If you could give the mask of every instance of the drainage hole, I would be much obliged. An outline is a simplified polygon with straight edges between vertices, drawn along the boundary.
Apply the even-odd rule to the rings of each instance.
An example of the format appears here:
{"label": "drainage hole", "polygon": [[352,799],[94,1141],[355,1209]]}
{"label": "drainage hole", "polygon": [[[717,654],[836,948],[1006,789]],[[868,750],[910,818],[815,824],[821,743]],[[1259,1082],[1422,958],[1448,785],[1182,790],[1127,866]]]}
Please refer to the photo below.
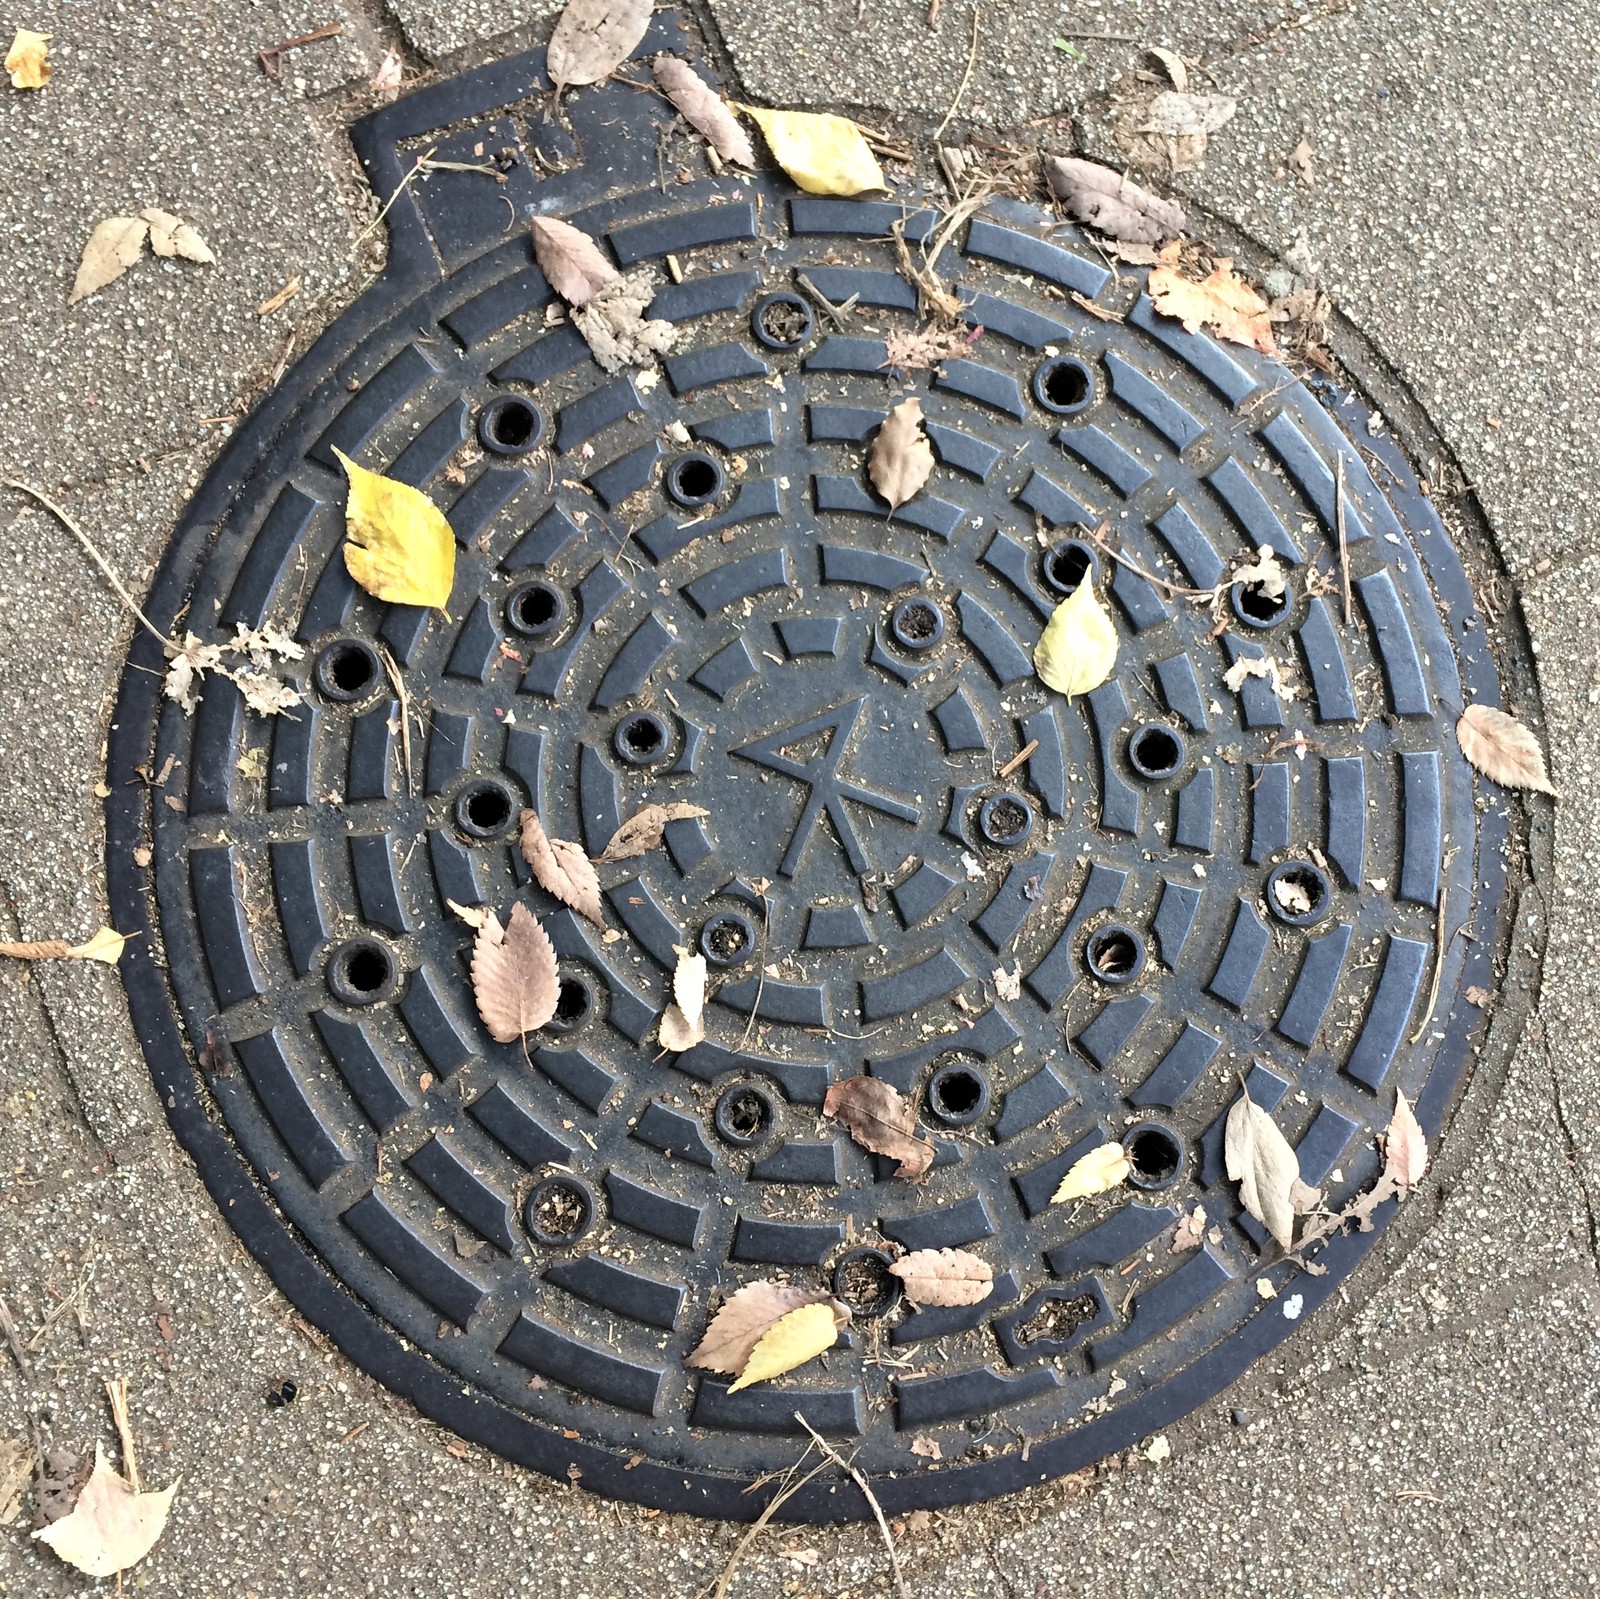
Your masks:
{"label": "drainage hole", "polygon": [[1276,595],[1269,594],[1262,583],[1252,581],[1233,585],[1231,592],[1232,606],[1239,619],[1251,627],[1266,628],[1274,626],[1288,614],[1292,600],[1292,592],[1287,584],[1282,592]]}
{"label": "drainage hole", "polygon": [[981,805],[978,816],[978,829],[984,840],[993,846],[1005,848],[1016,847],[1025,841],[1031,833],[1034,822],[1033,811],[1022,798],[1012,793],[1006,792],[992,796]]}
{"label": "drainage hole", "polygon": [[397,967],[393,955],[385,945],[373,939],[362,938],[346,941],[330,954],[327,970],[327,983],[334,996],[348,1005],[370,1004],[385,996],[391,989],[397,977]]}
{"label": "drainage hole", "polygon": [[754,948],[755,934],[753,925],[748,918],[738,912],[720,912],[708,919],[701,929],[699,942],[702,954],[712,963],[721,966],[730,966],[746,958]]}
{"label": "drainage hole", "polygon": [[1094,575],[1097,565],[1094,551],[1086,544],[1077,540],[1066,540],[1053,545],[1043,556],[1042,573],[1047,587],[1064,597],[1074,593],[1085,578]]}
{"label": "drainage hole", "polygon": [[579,977],[563,976],[559,983],[555,1014],[549,1026],[554,1030],[563,1031],[574,1029],[587,1020],[593,1010],[593,995],[589,985]]}
{"label": "drainage hole", "polygon": [[1310,861],[1290,861],[1282,864],[1269,875],[1266,892],[1269,909],[1278,919],[1297,925],[1304,925],[1317,921],[1325,914],[1331,898],[1331,887],[1325,874]]}
{"label": "drainage hole", "polygon": [[511,795],[501,784],[484,781],[469,786],[457,798],[455,809],[457,822],[462,831],[473,837],[488,838],[498,835],[509,825],[515,813],[515,805]]}
{"label": "drainage hole", "polygon": [[646,711],[635,711],[623,717],[614,730],[613,747],[618,756],[630,765],[643,766],[653,763],[665,753],[669,740],[669,731],[663,719],[654,713]]}
{"label": "drainage hole", "polygon": [[523,454],[538,446],[544,431],[544,419],[538,408],[521,396],[509,395],[490,402],[480,416],[478,427],[480,441],[490,450],[502,454]]}
{"label": "drainage hole", "polygon": [[1109,924],[1092,934],[1085,948],[1086,962],[1091,973],[1102,981],[1113,984],[1124,984],[1132,981],[1142,969],[1145,961],[1145,949],[1142,937],[1134,929],[1118,924]]}
{"label": "drainage hole", "polygon": [[714,1126],[723,1139],[735,1144],[746,1145],[759,1142],[774,1123],[775,1110],[771,1101],[764,1093],[750,1085],[737,1085],[723,1092],[715,1105]]}
{"label": "drainage hole", "polygon": [[944,615],[937,607],[925,600],[912,599],[903,602],[895,608],[890,617],[890,632],[895,641],[904,648],[917,651],[930,649],[942,639],[945,629]]}
{"label": "drainage hole", "polygon": [[570,1244],[587,1230],[593,1215],[593,1199],[586,1186],[573,1178],[551,1177],[537,1184],[528,1198],[525,1214],[529,1232],[546,1245]]}
{"label": "drainage hole", "polygon": [[889,1270],[891,1258],[881,1250],[858,1248],[847,1253],[837,1264],[833,1276],[833,1293],[857,1317],[869,1318],[883,1315],[899,1300],[902,1284]]}
{"label": "drainage hole", "polygon": [[716,498],[722,487],[723,475],[720,465],[710,456],[699,453],[680,456],[668,470],[666,482],[669,494],[680,504],[689,507],[704,505]]}
{"label": "drainage hole", "polygon": [[930,1080],[927,1095],[928,1107],[934,1116],[949,1125],[969,1124],[981,1117],[988,1104],[989,1088],[985,1078],[971,1067],[963,1064],[950,1064],[938,1070]]}
{"label": "drainage hole", "polygon": [[553,632],[564,618],[566,604],[562,592],[546,583],[534,581],[520,586],[508,596],[505,609],[508,623],[517,632],[527,637],[538,638]]}
{"label": "drainage hole", "polygon": [[1166,1127],[1155,1124],[1146,1124],[1131,1129],[1124,1139],[1124,1148],[1133,1168],[1132,1179],[1141,1186],[1154,1187],[1163,1186],[1177,1176],[1183,1162],[1183,1149],[1176,1135]]}
{"label": "drainage hole", "polygon": [[758,302],[752,317],[753,331],[761,342],[771,348],[783,350],[796,350],[810,338],[814,324],[814,315],[809,304],[798,296],[785,292],[768,295]]}
{"label": "drainage hole", "polygon": [[1032,385],[1035,398],[1042,407],[1058,414],[1070,414],[1084,409],[1094,397],[1095,385],[1093,372],[1084,362],[1072,357],[1059,357],[1044,362],[1035,372]]}
{"label": "drainage hole", "polygon": [[1099,1301],[1092,1295],[1087,1294],[1071,1298],[1052,1298],[1016,1328],[1015,1336],[1018,1344],[1027,1345],[1040,1341],[1060,1342],[1068,1340],[1082,1327],[1095,1319],[1099,1311]]}
{"label": "drainage hole", "polygon": [[329,645],[318,657],[314,673],[318,688],[328,698],[344,701],[353,701],[362,697],[377,680],[380,670],[379,660],[371,647],[358,640],[341,640]]}
{"label": "drainage hole", "polygon": [[1172,730],[1164,726],[1152,724],[1138,729],[1130,738],[1128,745],[1129,761],[1139,775],[1152,780],[1170,777],[1180,768],[1184,757],[1184,746],[1180,737]]}

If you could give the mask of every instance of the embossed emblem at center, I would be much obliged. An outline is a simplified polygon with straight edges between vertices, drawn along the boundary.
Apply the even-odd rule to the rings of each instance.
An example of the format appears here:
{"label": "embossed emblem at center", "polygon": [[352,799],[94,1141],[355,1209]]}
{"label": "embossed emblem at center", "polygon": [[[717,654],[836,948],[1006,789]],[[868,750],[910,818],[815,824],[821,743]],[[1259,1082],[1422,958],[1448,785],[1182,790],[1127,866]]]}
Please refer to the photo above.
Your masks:
{"label": "embossed emblem at center", "polygon": [[[847,800],[910,823],[921,820],[919,808],[846,779],[840,769],[868,704],[865,695],[733,750],[733,754],[809,786],[809,794],[777,872],[792,879],[799,868],[822,813],[826,811],[852,869],[859,874],[870,870],[871,864],[846,807]],[[803,759],[786,752],[815,743],[818,750]]]}

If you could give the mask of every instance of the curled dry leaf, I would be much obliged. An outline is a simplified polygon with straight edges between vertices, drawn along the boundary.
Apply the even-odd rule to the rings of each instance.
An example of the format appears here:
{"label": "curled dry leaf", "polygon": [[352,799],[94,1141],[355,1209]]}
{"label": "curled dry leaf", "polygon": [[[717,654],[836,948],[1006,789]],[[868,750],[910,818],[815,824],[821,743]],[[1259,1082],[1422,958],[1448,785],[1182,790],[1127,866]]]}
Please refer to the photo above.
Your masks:
{"label": "curled dry leaf", "polygon": [[926,1435],[917,1435],[912,1438],[910,1445],[910,1453],[919,1457],[937,1461],[942,1460],[942,1447],[939,1441]]}
{"label": "curled dry leaf", "polygon": [[914,1107],[892,1085],[882,1080],[863,1075],[835,1082],[829,1089],[824,1102],[824,1114],[842,1121],[853,1140],[868,1150],[899,1161],[895,1175],[917,1181],[923,1179],[935,1155],[934,1144],[914,1137],[916,1122]]}
{"label": "curled dry leaf", "polygon": [[736,1380],[728,1386],[730,1394],[757,1383],[770,1380],[796,1368],[833,1346],[839,1332],[849,1321],[849,1313],[840,1303],[830,1300],[798,1307],[782,1316],[760,1337]]}
{"label": "curled dry leaf", "polygon": [[977,336],[983,330],[959,326],[943,326],[931,323],[921,328],[895,328],[888,331],[885,341],[886,355],[879,369],[899,372],[922,369],[930,370],[947,360],[968,355]]}
{"label": "curled dry leaf", "polygon": [[1292,1247],[1295,1210],[1291,1191],[1299,1178],[1298,1160],[1294,1150],[1268,1113],[1251,1100],[1245,1090],[1227,1115],[1224,1146],[1227,1178],[1240,1183],[1240,1201],[1247,1212],[1264,1226],[1285,1251]]}
{"label": "curled dry leaf", "polygon": [[554,28],[547,51],[547,70],[559,95],[566,86],[596,84],[610,75],[641,43],[648,29],[652,10],[652,0],[569,0]]}
{"label": "curled dry leaf", "polygon": [[883,175],[859,128],[852,120],[832,114],[791,111],[743,105],[736,107],[757,122],[775,159],[797,186],[810,194],[847,196],[887,188]]}
{"label": "curled dry leaf", "polygon": [[1182,1216],[1177,1225],[1171,1247],[1171,1253],[1178,1253],[1197,1248],[1203,1243],[1207,1220],[1206,1213],[1202,1205],[1197,1204],[1193,1209]]}
{"label": "curled dry leaf", "polygon": [[738,122],[731,108],[715,88],[699,75],[689,63],[678,57],[663,53],[654,57],[653,70],[656,81],[680,113],[708,142],[724,161],[747,167],[755,167],[755,153],[748,135]]}
{"label": "curled dry leaf", "polygon": [[149,223],[142,217],[113,216],[97,224],[85,246],[67,304],[75,304],[116,280],[140,257],[149,229]]}
{"label": "curled dry leaf", "polygon": [[149,225],[149,243],[154,255],[165,258],[175,257],[201,264],[215,264],[216,258],[197,230],[179,218],[159,208],[149,207],[140,212],[141,216]]}
{"label": "curled dry leaf", "polygon": [[128,937],[103,926],[85,943],[70,946],[62,939],[31,941],[0,941],[0,956],[26,960],[59,959],[95,960],[113,966],[119,961]]}
{"label": "curled dry leaf", "polygon": [[869,454],[868,469],[871,480],[880,495],[894,510],[915,496],[929,480],[935,464],[932,448],[923,427],[921,400],[912,396],[892,408],[876,435]]}
{"label": "curled dry leaf", "polygon": [[1218,131],[1232,119],[1237,109],[1237,101],[1229,96],[1196,93],[1175,89],[1158,93],[1147,108],[1145,121],[1138,131],[1170,138],[1210,135]]}
{"label": "curled dry leaf", "polygon": [[1385,1163],[1384,1175],[1392,1180],[1402,1194],[1409,1193],[1420,1181],[1425,1172],[1428,1160],[1427,1142],[1410,1104],[1403,1093],[1397,1090],[1395,1108],[1384,1136]]}
{"label": "curled dry leaf", "polygon": [[704,818],[710,814],[707,810],[691,803],[682,801],[663,804],[647,804],[620,826],[596,861],[606,863],[636,858],[661,845],[666,827],[671,821]]}
{"label": "curled dry leaf", "polygon": [[1118,644],[1114,623],[1095,593],[1092,581],[1087,577],[1057,607],[1042,634],[1034,655],[1037,676],[1050,688],[1070,697],[1096,688],[1110,677],[1116,663]]}
{"label": "curled dry leaf", "polygon": [[353,579],[374,597],[388,602],[444,609],[454,583],[456,539],[447,519],[429,497],[416,488],[362,468],[334,448],[347,477],[345,564]]}
{"label": "curled dry leaf", "polygon": [[1021,1000],[1021,971],[1020,964],[1016,964],[1009,972],[1004,966],[994,968],[992,975],[998,999],[1009,1002]]}
{"label": "curled dry leaf", "polygon": [[391,48],[386,50],[367,86],[392,102],[402,86],[404,74],[403,62],[398,51]]}
{"label": "curled dry leaf", "polygon": [[556,953],[548,937],[525,904],[514,905],[505,929],[491,912],[475,938],[471,969],[473,988],[479,1013],[493,1040],[509,1044],[547,1024],[555,1014],[559,990]]}
{"label": "curled dry leaf", "polygon": [[687,1365],[735,1376],[742,1372],[759,1340],[778,1320],[795,1309],[829,1301],[830,1295],[824,1290],[756,1281],[732,1293],[712,1320],[696,1348],[687,1356]]}
{"label": "curled dry leaf", "polygon": [[1556,792],[1548,777],[1542,751],[1532,732],[1520,721],[1498,708],[1480,704],[1467,706],[1457,725],[1458,743],[1467,761],[1489,779],[1503,786],[1527,789],[1555,796]]}
{"label": "curled dry leaf", "polygon": [[1230,584],[1244,584],[1257,587],[1267,599],[1278,599],[1285,593],[1287,585],[1287,573],[1275,552],[1265,544],[1257,547],[1256,561],[1241,564],[1234,569],[1230,580]]}
{"label": "curled dry leaf", "polygon": [[468,906],[447,898],[445,903],[454,916],[467,925],[475,929],[482,929],[494,913],[484,906]]}
{"label": "curled dry leaf", "polygon": [[683,1053],[703,1042],[705,1036],[704,1009],[708,971],[706,958],[683,947],[674,946],[678,958],[673,979],[673,1001],[666,1008],[659,1023],[659,1037],[663,1048],[674,1053]]}
{"label": "curled dry leaf", "polygon": [[1108,1142],[1091,1151],[1075,1162],[1065,1175],[1052,1196],[1051,1203],[1058,1204],[1096,1196],[1122,1184],[1132,1172],[1132,1165],[1122,1145],[1116,1142]]}
{"label": "curled dry leaf", "polygon": [[1119,241],[1153,247],[1164,246],[1183,232],[1188,222],[1180,206],[1151,193],[1115,170],[1080,158],[1048,157],[1044,166],[1049,187],[1074,218]]}
{"label": "curled dry leaf", "polygon": [[523,809],[519,820],[521,853],[538,883],[557,899],[597,925],[604,926],[598,878],[593,866],[580,846],[572,842],[548,837],[536,813],[531,809]]}
{"label": "curled dry leaf", "polygon": [[679,334],[676,325],[663,319],[646,319],[643,314],[657,293],[646,266],[601,288],[583,305],[574,310],[573,321],[583,335],[599,365],[607,372],[617,372],[626,366],[650,363],[656,355],[669,351]]}
{"label": "curled dry leaf", "polygon": [[950,1248],[915,1250],[890,1265],[888,1271],[901,1280],[907,1299],[915,1306],[960,1306],[978,1304],[989,1298],[993,1287],[993,1271],[990,1264],[966,1250]]}
{"label": "curled dry leaf", "polygon": [[53,70],[48,60],[48,42],[51,36],[23,28],[18,28],[4,61],[4,70],[9,74],[13,88],[21,90],[35,90],[44,87],[51,79]]}
{"label": "curled dry leaf", "polygon": [[71,1513],[34,1533],[34,1538],[49,1545],[59,1557],[91,1577],[109,1577],[131,1568],[146,1556],[163,1534],[178,1482],[160,1492],[138,1493],[106,1460],[103,1448],[97,1444],[95,1469],[84,1486]]}
{"label": "curled dry leaf", "polygon": [[1281,700],[1288,702],[1294,699],[1297,689],[1291,684],[1286,682],[1276,659],[1269,656],[1240,656],[1223,674],[1224,685],[1232,691],[1239,692],[1247,678],[1260,678],[1268,681],[1274,692]]}
{"label": "curled dry leaf", "polygon": [[1277,355],[1269,303],[1231,270],[1231,259],[1219,258],[1208,278],[1198,283],[1184,277],[1166,261],[1151,270],[1146,287],[1159,313],[1178,319],[1190,333],[1209,327],[1222,339],[1256,348],[1264,354]]}
{"label": "curled dry leaf", "polygon": [[534,217],[530,228],[535,259],[552,287],[572,307],[582,306],[604,287],[617,281],[621,275],[593,238],[574,226],[557,218]]}

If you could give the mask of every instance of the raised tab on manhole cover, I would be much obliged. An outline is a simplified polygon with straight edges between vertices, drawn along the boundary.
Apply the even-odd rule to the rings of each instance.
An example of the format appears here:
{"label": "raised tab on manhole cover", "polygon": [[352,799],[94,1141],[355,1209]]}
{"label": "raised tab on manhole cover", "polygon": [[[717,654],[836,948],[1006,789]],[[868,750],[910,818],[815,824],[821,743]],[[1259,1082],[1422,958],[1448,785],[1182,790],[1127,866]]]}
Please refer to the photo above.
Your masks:
{"label": "raised tab on manhole cover", "polygon": [[[1451,732],[1464,699],[1496,701],[1498,674],[1461,560],[1397,447],[1272,360],[1186,332],[1120,291],[1089,247],[1029,209],[998,202],[957,232],[940,262],[982,333],[931,372],[886,370],[886,340],[919,324],[890,228],[901,205],[804,197],[779,177],[711,176],[686,136],[660,155],[661,101],[619,84],[570,96],[571,133],[546,120],[538,54],[427,89],[364,122],[358,148],[386,196],[425,149],[458,163],[411,182],[391,210],[391,264],[241,431],[200,493],[154,585],[151,616],[215,642],[272,621],[304,644],[294,713],[265,721],[213,674],[192,717],[160,698],[159,652],[137,639],[113,735],[110,867],[119,927],[149,934],[123,961],[142,1038],[173,1121],[229,1219],[299,1307],[370,1372],[467,1437],[592,1489],[708,1514],[754,1515],[748,1484],[797,1458],[799,1413],[853,1454],[890,1511],[984,1497],[1089,1463],[1197,1405],[1316,1312],[1375,1236],[1336,1238],[1313,1276],[1284,1261],[1225,1180],[1220,1135],[1241,1076],[1298,1149],[1302,1177],[1338,1203],[1371,1182],[1397,1088],[1438,1134],[1484,1024],[1462,997],[1506,948],[1508,803],[1473,780]],[[346,575],[338,450],[433,495],[461,543],[449,614],[376,603]],[[660,282],[652,313],[681,330],[662,367],[603,374],[532,262],[527,217],[565,217]],[[787,1377],[742,1391],[685,1363],[723,1297],[756,1279],[831,1290],[857,1310],[838,1346]],[[527,1048],[493,1044],[477,1019],[465,970],[472,932],[447,906],[507,908],[520,898],[540,915],[561,958],[561,1009]],[[595,854],[643,803],[701,804],[641,858],[604,868],[605,935],[534,888],[513,847],[521,807]],[[1105,596],[1120,638],[1115,676],[1070,704],[1035,680],[1031,653],[1054,606],[1085,581]],[[925,1184],[906,1183],[820,1112],[829,1085],[866,1072],[902,1091],[938,1152]],[[919,395],[938,464],[926,489],[890,516],[865,475],[864,450],[899,395]],[[995,1291],[974,1307],[914,1308],[884,1268],[905,1250],[952,1246],[992,1263]],[[706,1043],[675,1057],[654,1043],[678,949],[699,946],[714,973]],[[1109,1139],[1127,1142],[1133,1175],[1109,1196],[1052,1207],[1063,1172]],[[1263,545],[1288,568],[1281,597],[1226,582]],[[862,1513],[860,1496],[818,1486],[785,1511],[818,1519]],[[1210,1221],[1198,1248],[1173,1251],[1175,1224],[1200,1204]],[[1341,482],[1353,612],[1345,619],[1334,490]],[[661,18],[646,51],[678,38]]]}

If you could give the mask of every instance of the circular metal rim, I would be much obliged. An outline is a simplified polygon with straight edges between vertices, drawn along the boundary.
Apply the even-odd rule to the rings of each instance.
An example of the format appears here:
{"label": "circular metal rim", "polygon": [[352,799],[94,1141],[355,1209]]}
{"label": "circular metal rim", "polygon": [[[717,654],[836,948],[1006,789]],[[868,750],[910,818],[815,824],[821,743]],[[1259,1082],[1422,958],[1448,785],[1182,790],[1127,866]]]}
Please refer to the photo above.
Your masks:
{"label": "circular metal rim", "polygon": [[[462,1388],[460,1379],[375,1319],[301,1242],[210,1112],[157,951],[161,941],[151,911],[152,871],[134,862],[150,800],[136,779],[157,714],[165,662],[158,642],[139,632],[130,645],[108,733],[106,870],[112,920],[138,935],[119,965],[134,1025],[170,1124],[218,1209],[280,1290],[369,1376],[463,1438],[553,1477],[577,1465],[583,1487],[618,1499],[746,1522],[762,1513],[742,1479],[647,1460],[632,1468],[610,1448],[558,1436],[552,1428]],[[1389,1220],[1370,1233],[1341,1234],[1321,1252],[1329,1273],[1296,1281],[1305,1313],[1295,1322],[1255,1316],[1191,1363],[1178,1380],[1126,1402],[1095,1424],[1039,1442],[1026,1464],[1015,1458],[950,1466],[935,1477],[880,1478],[873,1487],[886,1513],[982,1501],[1083,1468],[1198,1409],[1306,1324],[1380,1242],[1416,1231]],[[297,397],[287,388],[272,393],[239,429],[206,474],[161,557],[144,607],[158,626],[170,627],[184,604],[185,579],[241,482],[267,452]],[[459,97],[478,79],[484,111],[519,93],[501,82],[545,84],[541,51],[424,90],[355,124],[351,136],[373,181],[396,189],[404,175],[396,141],[456,116]],[[1467,1061],[1478,1058],[1472,1081],[1475,1122],[1483,1117],[1482,1095],[1496,1096],[1518,1023],[1514,1015],[1481,1050],[1472,1043],[1482,1019],[1457,1012],[1442,1020],[1438,1063],[1415,1110],[1431,1141],[1458,1109]],[[356,349],[365,337],[362,318],[381,304],[397,311],[430,280],[415,251],[423,236],[416,204],[407,196],[392,212],[393,239],[413,249],[392,248],[388,274],[324,333],[313,350],[324,360]],[[1357,390],[1376,392],[1410,459],[1451,455],[1420,408],[1358,332],[1340,320],[1335,341]],[[1516,913],[1521,868],[1515,882],[1506,856],[1513,834],[1510,809],[1482,813],[1483,883],[1490,935],[1498,945]],[[864,1519],[873,1509],[853,1486],[818,1483],[793,1496],[776,1519],[822,1523]],[[1429,573],[1442,596],[1470,604],[1472,586],[1453,542],[1431,540]],[[1490,692],[1510,666],[1521,701],[1536,705],[1539,693],[1529,665],[1495,655],[1484,639],[1474,655]],[[1522,973],[1534,972],[1542,955],[1543,920],[1510,946]],[[1517,837],[1546,862],[1549,828],[1536,809],[1533,828],[1520,810]],[[1467,538],[1482,555],[1494,550],[1487,524],[1469,490]],[[1425,504],[1413,484],[1389,491],[1400,503]],[[1329,404],[1358,426],[1354,400]],[[1519,613],[1511,613],[1505,627],[1527,638]]]}
{"label": "circular metal rim", "polygon": [[[514,458],[534,452],[544,441],[547,425],[543,409],[522,394],[508,393],[497,396],[484,406],[477,419],[476,437],[484,449],[494,455],[505,458]],[[514,445],[496,437],[493,426],[499,417],[515,409],[531,417],[531,427],[527,438]]]}

